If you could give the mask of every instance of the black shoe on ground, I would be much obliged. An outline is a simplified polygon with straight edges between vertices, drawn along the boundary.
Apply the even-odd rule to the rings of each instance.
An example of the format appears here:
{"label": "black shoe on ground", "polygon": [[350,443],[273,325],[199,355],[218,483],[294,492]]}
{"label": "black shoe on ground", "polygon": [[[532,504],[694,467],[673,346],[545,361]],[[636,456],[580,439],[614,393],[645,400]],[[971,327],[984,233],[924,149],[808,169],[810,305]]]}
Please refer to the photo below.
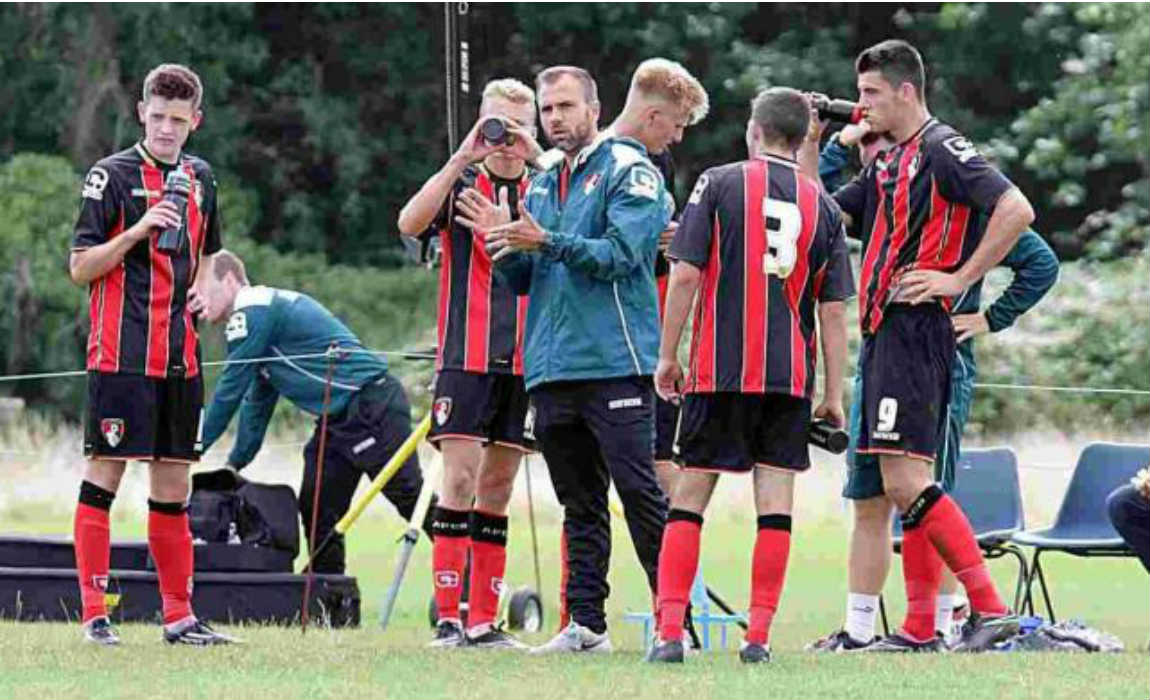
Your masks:
{"label": "black shoe on ground", "polygon": [[657,641],[653,644],[645,658],[645,661],[655,663],[684,663],[684,648],[681,640],[672,640],[670,641]]}
{"label": "black shoe on ground", "polygon": [[428,645],[428,647],[435,648],[455,648],[463,645],[465,638],[464,633],[459,623],[451,620],[442,620],[437,624],[433,640]]}
{"label": "black shoe on ground", "polygon": [[770,661],[771,657],[771,653],[768,646],[754,643],[744,642],[740,648],[739,653],[739,658],[742,663],[766,663]]}
{"label": "black shoe on ground", "polygon": [[1009,612],[1001,615],[987,616],[972,611],[967,622],[963,625],[961,637],[954,647],[954,651],[975,653],[991,650],[998,644],[1006,641],[1017,635],[1019,631],[1019,619],[1017,615]]}
{"label": "black shoe on ground", "polygon": [[237,639],[215,631],[207,624],[199,620],[194,619],[188,623],[178,626],[174,629],[164,628],[163,639],[169,644],[178,644],[196,646],[207,646],[226,645],[242,643]]}
{"label": "black shoe on ground", "polygon": [[103,646],[115,646],[119,645],[121,641],[117,632],[110,622],[107,617],[97,617],[83,625],[83,638],[87,642]]}
{"label": "black shoe on ground", "polygon": [[864,652],[885,653],[940,653],[948,650],[945,641],[938,635],[926,641],[918,641],[906,636],[899,631],[880,639],[860,650]]}
{"label": "black shoe on ground", "polygon": [[808,644],[803,649],[808,652],[820,652],[837,653],[863,650],[876,642],[877,637],[865,642],[855,640],[844,628],[833,633]]}
{"label": "black shoe on ground", "polygon": [[480,635],[472,636],[468,633],[460,645],[470,648],[505,649],[523,651],[528,650],[528,646],[498,626],[492,626]]}

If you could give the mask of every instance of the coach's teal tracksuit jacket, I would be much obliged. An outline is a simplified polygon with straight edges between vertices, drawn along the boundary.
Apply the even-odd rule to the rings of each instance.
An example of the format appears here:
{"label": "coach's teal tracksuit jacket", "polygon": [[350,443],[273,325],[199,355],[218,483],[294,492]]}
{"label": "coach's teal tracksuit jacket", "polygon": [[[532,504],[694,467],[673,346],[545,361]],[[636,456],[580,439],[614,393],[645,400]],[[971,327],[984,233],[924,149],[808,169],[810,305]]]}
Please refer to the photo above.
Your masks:
{"label": "coach's teal tracksuit jacket", "polygon": [[496,263],[496,268],[517,294],[529,294],[524,350],[525,380],[528,389],[553,381],[601,379],[654,374],[659,342],[659,320],[654,265],[659,236],[669,222],[675,205],[658,170],[648,160],[645,148],[635,140],[605,132],[578,155],[569,174],[566,200],[560,201],[563,159],[542,171],[530,182],[524,207],[549,235],[540,251],[512,254]]}
{"label": "coach's teal tracksuit jacket", "polygon": [[[321,414],[328,360],[324,354],[334,342],[341,351],[334,365],[328,414],[336,415],[343,411],[351,397],[365,385],[379,380],[387,374],[387,363],[382,357],[367,353],[357,337],[325,308],[309,296],[291,291],[262,286],[244,287],[237,295],[226,329],[228,360],[238,362],[227,366],[217,385],[203,423],[204,452],[220,437],[238,408],[240,413],[236,442],[226,462],[239,469],[249,464],[261,447],[270,418],[281,394],[301,409],[314,415]],[[257,359],[267,361],[243,362]]]}

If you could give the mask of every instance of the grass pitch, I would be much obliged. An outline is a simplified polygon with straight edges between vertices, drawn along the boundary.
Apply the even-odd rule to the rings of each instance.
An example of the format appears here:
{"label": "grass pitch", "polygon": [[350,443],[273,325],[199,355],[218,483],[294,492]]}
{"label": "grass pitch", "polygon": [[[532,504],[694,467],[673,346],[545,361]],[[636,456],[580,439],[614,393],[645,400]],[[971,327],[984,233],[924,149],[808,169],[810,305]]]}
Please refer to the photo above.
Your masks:
{"label": "grass pitch", "polygon": [[[1080,559],[1054,554],[1045,559],[1059,617],[1076,617],[1122,638],[1129,651],[1113,655],[1033,653],[897,657],[860,655],[823,656],[803,653],[803,644],[840,626],[844,601],[847,514],[835,496],[836,477],[810,476],[799,481],[800,494],[788,578],[771,639],[776,658],[764,668],[742,667],[735,656],[739,635],[732,629],[729,648],[690,658],[683,668],[650,667],[641,662],[641,627],[623,622],[623,612],[646,610],[650,600],[624,526],[616,521],[608,609],[614,656],[589,658],[534,658],[512,653],[428,650],[429,548],[424,541],[418,546],[389,630],[381,633],[377,624],[381,599],[392,572],[401,524],[387,505],[375,504],[349,534],[349,569],[358,576],[363,596],[363,627],[355,630],[315,629],[302,636],[297,628],[227,627],[248,642],[243,647],[212,649],[170,648],[161,643],[158,626],[123,625],[121,649],[100,649],[81,644],[78,625],[0,623],[0,698],[241,698],[399,698],[725,698],[1150,698],[1147,649],[1150,614],[1146,575],[1134,559]],[[746,480],[725,479],[703,527],[703,564],[708,582],[737,607],[746,606],[754,526]],[[559,514],[550,491],[537,496],[547,634],[526,635],[526,641],[540,643],[555,629],[557,613]],[[39,507],[24,505],[6,514],[3,530],[65,534],[71,529],[68,503]],[[508,584],[534,585],[525,503],[517,496],[512,513]],[[114,537],[143,536],[142,513],[118,507],[113,524]],[[885,594],[892,625],[901,620],[903,601],[898,556]],[[1012,596],[1014,567],[999,559],[990,566],[1003,591]],[[536,485],[546,484],[546,475],[537,470]]]}

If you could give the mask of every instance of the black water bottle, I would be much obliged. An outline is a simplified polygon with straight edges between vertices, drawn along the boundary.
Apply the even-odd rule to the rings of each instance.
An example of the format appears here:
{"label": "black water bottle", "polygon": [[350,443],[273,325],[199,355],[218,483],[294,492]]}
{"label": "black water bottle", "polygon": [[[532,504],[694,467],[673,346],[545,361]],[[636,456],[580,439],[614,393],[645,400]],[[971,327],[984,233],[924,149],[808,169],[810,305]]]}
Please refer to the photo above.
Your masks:
{"label": "black water bottle", "polygon": [[847,449],[849,442],[849,435],[844,431],[823,420],[813,420],[810,425],[808,435],[808,442],[829,452],[839,455]]}
{"label": "black water bottle", "polygon": [[188,199],[191,188],[191,182],[189,177],[183,170],[177,169],[168,173],[165,181],[162,200],[172,202],[180,213],[181,221],[178,226],[166,228],[162,230],[157,241],[157,249],[167,254],[172,255],[178,254],[182,250],[185,238],[186,212]]}
{"label": "black water bottle", "polygon": [[832,99],[824,95],[816,95],[812,100],[813,105],[816,109],[819,119],[835,122],[855,124],[862,120],[866,113],[865,109],[856,103],[841,99]]}

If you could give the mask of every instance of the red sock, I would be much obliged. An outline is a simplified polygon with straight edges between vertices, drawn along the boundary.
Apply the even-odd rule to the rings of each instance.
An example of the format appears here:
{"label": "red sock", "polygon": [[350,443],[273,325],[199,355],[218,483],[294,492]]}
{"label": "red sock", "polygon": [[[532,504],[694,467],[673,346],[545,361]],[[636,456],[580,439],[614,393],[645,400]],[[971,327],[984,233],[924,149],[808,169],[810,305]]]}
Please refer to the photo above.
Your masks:
{"label": "red sock", "polygon": [[567,562],[567,553],[568,553],[566,532],[561,532],[560,551],[560,562],[561,568],[560,575],[559,598],[559,629],[561,630],[567,627],[570,622],[570,616],[567,607],[567,603],[566,590],[569,578],[569,568]]}
{"label": "red sock", "polygon": [[981,551],[969,522],[959,506],[948,496],[944,495],[922,515],[921,524],[941,557],[964,586],[973,611],[983,614],[1003,614],[1007,610],[989,573]]}
{"label": "red sock", "polygon": [[76,566],[82,601],[82,622],[86,623],[94,618],[107,615],[105,596],[108,580],[110,556],[110,535],[109,510],[114,494],[87,481],[81,484],[81,491],[74,517],[74,543]]}
{"label": "red sock", "polygon": [[668,514],[663,536],[658,565],[658,590],[656,608],[659,638],[665,642],[682,639],[685,611],[689,601],[690,591],[698,565],[703,518],[699,514],[673,508]]}
{"label": "red sock", "polygon": [[792,519],[790,515],[771,514],[758,517],[758,531],[753,552],[749,623],[745,638],[748,643],[766,645],[769,641],[770,627],[777,609],[785,579],[790,546]]}
{"label": "red sock", "polygon": [[170,624],[192,616],[191,598],[193,585],[194,553],[187,512],[184,503],[163,503],[149,500],[148,540],[150,552],[156,566],[162,605],[164,624]]}
{"label": "red sock", "polygon": [[433,551],[433,576],[434,594],[439,620],[461,621],[460,606],[464,571],[469,543],[469,512],[438,507],[432,526],[434,534]]}
{"label": "red sock", "polygon": [[498,608],[499,598],[506,566],[507,517],[474,510],[471,514],[471,547],[472,557],[470,577],[468,627],[473,628],[486,624],[494,623]]}
{"label": "red sock", "polygon": [[917,641],[926,641],[934,637],[936,601],[941,582],[944,563],[928,537],[925,527],[921,523],[917,526],[904,526],[904,536],[902,545],[903,573],[908,602],[906,617],[902,627],[904,633]]}

